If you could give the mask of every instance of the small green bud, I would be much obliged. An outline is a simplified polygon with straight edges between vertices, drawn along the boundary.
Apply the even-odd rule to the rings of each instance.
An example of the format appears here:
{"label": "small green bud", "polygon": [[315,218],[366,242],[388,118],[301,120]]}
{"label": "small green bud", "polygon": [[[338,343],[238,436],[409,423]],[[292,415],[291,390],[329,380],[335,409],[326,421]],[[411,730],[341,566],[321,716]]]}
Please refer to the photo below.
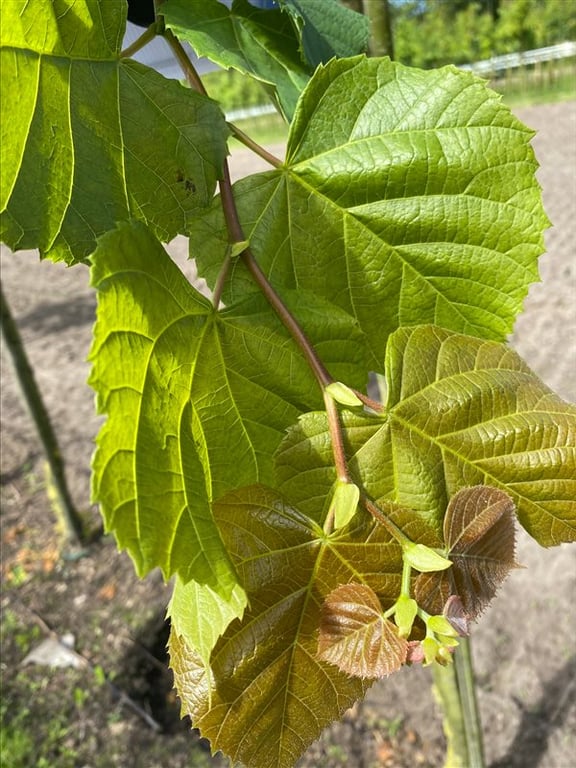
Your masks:
{"label": "small green bud", "polygon": [[436,639],[430,636],[428,636],[422,640],[422,647],[424,654],[424,665],[427,666],[433,663],[436,659],[436,657],[440,648],[440,645]]}
{"label": "small green bud", "polygon": [[354,484],[338,480],[331,503],[330,511],[334,516],[334,529],[337,530],[347,525],[352,519],[356,513],[360,495],[359,487]]}
{"label": "small green bud", "polygon": [[325,390],[334,400],[342,405],[350,407],[358,407],[364,405],[358,397],[348,386],[340,382],[333,382],[326,387]]}
{"label": "small green bud", "polygon": [[429,618],[426,623],[429,629],[436,634],[438,634],[452,638],[458,637],[458,632],[450,623],[447,618],[441,615],[436,615]]}
{"label": "small green bud", "polygon": [[239,241],[229,244],[229,255],[231,259],[237,258],[239,256],[248,248],[250,244],[248,240]]}
{"label": "small green bud", "polygon": [[396,602],[394,616],[395,622],[399,630],[399,636],[406,638],[410,635],[413,623],[418,611],[418,606],[416,601],[406,595],[401,595]]}
{"label": "small green bud", "polygon": [[411,567],[422,573],[441,571],[447,569],[452,565],[451,561],[429,547],[422,544],[416,544],[411,542],[403,545],[403,558]]}

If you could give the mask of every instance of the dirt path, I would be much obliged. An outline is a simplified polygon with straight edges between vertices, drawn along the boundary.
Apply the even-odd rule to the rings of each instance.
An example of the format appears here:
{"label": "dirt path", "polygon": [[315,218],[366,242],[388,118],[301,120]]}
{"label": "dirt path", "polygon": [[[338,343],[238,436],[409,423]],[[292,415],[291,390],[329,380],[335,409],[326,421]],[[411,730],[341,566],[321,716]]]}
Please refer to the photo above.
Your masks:
{"label": "dirt path", "polygon": [[[576,609],[576,548],[562,547],[546,552],[525,536],[520,536],[517,559],[527,568],[513,573],[475,630],[474,645],[488,762],[494,768],[572,768],[576,751]],[[147,622],[158,623],[168,596],[157,575],[138,583],[127,558],[116,553],[113,543],[106,538],[84,561],[63,565],[56,561],[50,509],[42,483],[42,459],[34,431],[20,400],[13,374],[3,349],[1,394],[3,575],[5,587],[2,607],[14,610],[23,625],[34,624],[34,610],[60,633],[71,630],[77,636],[77,646],[90,661],[120,675],[131,640]],[[23,252],[15,256],[1,249],[2,282],[14,312],[61,443],[73,495],[80,508],[89,509],[89,464],[99,420],[93,414],[93,396],[85,383],[88,373],[87,357],[95,305],[86,268],[38,263],[35,253]],[[546,208],[553,225],[546,238],[548,252],[541,262],[542,283],[533,286],[512,342],[538,374],[567,400],[576,400],[576,102],[518,110],[521,120],[539,131],[534,141]],[[375,686],[356,714],[332,729],[321,746],[313,746],[303,766],[368,765],[377,758],[384,766],[442,765],[443,741],[437,708],[429,691],[429,671],[412,668]],[[93,755],[82,753],[85,765],[160,766],[165,743],[124,707],[120,729],[95,708],[85,728],[94,741]],[[180,732],[170,738],[171,768],[186,765],[192,737]],[[14,706],[21,706],[22,678],[20,673],[7,677]],[[242,152],[232,160],[236,177],[256,168]],[[115,747],[118,762],[98,763],[95,757],[99,750]],[[19,662],[18,649],[7,643],[13,664]],[[342,763],[328,745],[344,749]],[[181,240],[172,249],[182,258],[183,246]],[[111,706],[94,695],[102,710]]]}

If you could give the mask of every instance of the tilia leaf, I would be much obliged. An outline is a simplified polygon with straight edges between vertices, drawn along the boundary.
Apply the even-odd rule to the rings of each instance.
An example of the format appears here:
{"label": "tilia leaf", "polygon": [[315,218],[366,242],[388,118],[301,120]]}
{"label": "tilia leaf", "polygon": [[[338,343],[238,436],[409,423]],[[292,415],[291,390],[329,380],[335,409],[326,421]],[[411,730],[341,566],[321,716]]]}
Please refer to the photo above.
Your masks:
{"label": "tilia leaf", "polygon": [[298,37],[289,16],[277,9],[258,9],[245,0],[233,0],[231,9],[217,0],[167,0],[161,9],[167,24],[180,38],[189,42],[199,56],[204,56],[225,68],[233,68],[272,86],[275,90],[280,107],[288,119],[292,118],[300,93],[309,79],[310,67],[300,58]]}
{"label": "tilia leaf", "polygon": [[408,642],[399,635],[398,626],[384,617],[379,599],[369,586],[358,584],[349,584],[338,587],[329,594],[323,604],[318,649],[319,658],[335,665],[342,671],[350,675],[363,678],[378,678],[386,676],[399,669],[406,660],[408,649]]}
{"label": "tilia leaf", "polygon": [[370,26],[369,19],[361,13],[355,12],[344,6],[337,0],[280,0],[280,5],[298,18],[298,26],[301,30],[302,47],[306,60],[314,67],[321,63],[326,63],[334,57],[342,58],[365,52],[368,45]]}
{"label": "tilia leaf", "polygon": [[[114,532],[120,547],[128,550],[140,575],[159,566],[167,578],[177,572],[184,585],[192,579],[208,589],[203,601],[212,603],[215,594],[239,607],[237,579],[212,518],[211,501],[231,488],[273,478],[273,456],[287,428],[304,409],[322,406],[322,395],[299,350],[263,298],[253,296],[220,312],[192,287],[144,225],[124,223],[101,239],[92,260],[92,282],[98,293],[98,313],[91,356],[92,366],[90,382],[96,391],[98,409],[109,417],[99,433],[93,465],[93,496],[100,504],[107,529]],[[317,315],[304,310],[304,326],[318,338],[325,359],[331,360],[344,376],[358,377],[354,321],[342,313]],[[223,622],[228,615],[225,605],[217,614]],[[214,613],[203,611],[205,622],[213,621]]]}
{"label": "tilia leaf", "polygon": [[12,249],[39,248],[42,256],[71,263],[84,260],[94,250],[97,237],[115,226],[117,221],[132,218],[144,220],[163,241],[186,231],[193,214],[210,202],[225,159],[228,130],[218,104],[137,63],[119,56],[125,24],[126,4],[118,0],[76,0],[71,11],[64,3],[59,13],[53,0],[13,0],[1,4],[1,39],[0,68],[2,79],[1,117],[2,177],[0,191],[1,237]]}
{"label": "tilia leaf", "polygon": [[[463,333],[502,341],[509,335],[530,284],[538,278],[537,259],[543,250],[543,231],[547,224],[535,175],[537,164],[530,144],[531,134],[482,80],[451,67],[425,72],[386,60],[358,58],[333,61],[318,68],[300,100],[290,132],[284,167],[241,180],[234,188],[244,230],[259,263],[277,289],[296,288],[327,299],[358,319],[377,371],[390,333],[400,326],[431,323]],[[229,240],[217,200],[209,215],[192,225],[191,252],[199,255],[199,269],[212,285],[215,281]],[[236,264],[224,300],[255,290],[243,265]]]}
{"label": "tilia leaf", "polygon": [[[495,487],[512,499],[520,523],[542,545],[549,546],[576,539],[576,406],[563,401],[545,386],[516,354],[504,344],[472,338],[430,326],[400,329],[390,337],[386,358],[387,404],[382,416],[343,412],[348,461],[354,480],[384,508],[388,501],[411,510],[443,539],[444,516],[451,498],[463,488],[479,485]],[[283,442],[277,457],[278,484],[283,492],[298,500],[308,515],[336,480],[325,415],[314,413],[302,416]],[[302,477],[306,479],[311,502],[299,498]],[[460,535],[472,537],[475,524],[468,525]]]}
{"label": "tilia leaf", "polygon": [[233,759],[255,768],[291,768],[313,738],[365,692],[368,683],[344,673],[316,657],[323,602],[338,586],[352,582],[368,586],[387,609],[400,591],[402,563],[400,546],[369,519],[327,537],[319,526],[274,491],[258,485],[231,492],[215,504],[214,515],[250,602],[242,620],[234,621],[216,644],[207,671],[197,653],[173,630],[170,641],[171,664],[184,712],[190,714],[193,723],[210,742],[214,750],[221,749]]}
{"label": "tilia leaf", "polygon": [[444,520],[444,534],[447,552],[453,565],[449,572],[424,574],[418,577],[415,588],[418,602],[430,613],[441,613],[451,595],[460,597],[467,618],[476,618],[493,598],[499,586],[515,565],[515,529],[514,504],[511,498],[501,490],[484,486],[461,489],[450,501]]}

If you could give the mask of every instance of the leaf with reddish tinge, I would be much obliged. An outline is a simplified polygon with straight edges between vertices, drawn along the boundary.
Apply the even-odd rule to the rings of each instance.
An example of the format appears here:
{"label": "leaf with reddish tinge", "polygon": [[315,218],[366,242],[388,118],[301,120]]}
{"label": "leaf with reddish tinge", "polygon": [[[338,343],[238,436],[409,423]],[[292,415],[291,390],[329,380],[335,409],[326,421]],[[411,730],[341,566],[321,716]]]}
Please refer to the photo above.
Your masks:
{"label": "leaf with reddish tinge", "polygon": [[400,592],[402,564],[401,549],[379,525],[359,514],[348,527],[327,536],[319,525],[274,491],[260,485],[231,492],[214,505],[214,514],[234,566],[250,601],[242,619],[232,622],[213,650],[208,670],[190,644],[173,630],[170,642],[171,664],[184,711],[215,750],[220,749],[233,759],[255,768],[289,768],[327,724],[339,718],[365,691],[369,682],[353,677],[318,658],[318,635],[324,601],[339,585],[355,582],[369,587],[387,610]]}
{"label": "leaf with reddish tinge", "polygon": [[449,557],[454,565],[447,571],[420,575],[416,583],[416,598],[430,613],[441,613],[450,597],[456,595],[460,598],[466,615],[470,618],[477,617],[491,601],[500,585],[515,565],[515,528],[514,503],[508,495],[499,489],[485,486],[461,489],[450,501],[444,521],[444,535]]}
{"label": "leaf with reddish tinge", "polygon": [[318,650],[318,657],[334,665],[347,674],[363,678],[378,678],[386,676],[399,669],[406,659],[408,647],[407,641],[399,636],[397,626],[384,617],[379,599],[370,587],[360,584],[341,585],[328,595],[322,609]]}

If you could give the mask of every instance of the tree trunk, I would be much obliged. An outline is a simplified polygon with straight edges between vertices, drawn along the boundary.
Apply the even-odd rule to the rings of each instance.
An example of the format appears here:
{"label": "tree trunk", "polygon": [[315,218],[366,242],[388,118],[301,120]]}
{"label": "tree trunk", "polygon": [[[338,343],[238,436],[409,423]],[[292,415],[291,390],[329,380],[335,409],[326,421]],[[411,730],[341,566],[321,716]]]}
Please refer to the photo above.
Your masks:
{"label": "tree trunk", "polygon": [[388,0],[363,0],[363,9],[370,22],[370,36],[369,51],[372,56],[389,56],[392,60],[394,56],[391,10]]}

